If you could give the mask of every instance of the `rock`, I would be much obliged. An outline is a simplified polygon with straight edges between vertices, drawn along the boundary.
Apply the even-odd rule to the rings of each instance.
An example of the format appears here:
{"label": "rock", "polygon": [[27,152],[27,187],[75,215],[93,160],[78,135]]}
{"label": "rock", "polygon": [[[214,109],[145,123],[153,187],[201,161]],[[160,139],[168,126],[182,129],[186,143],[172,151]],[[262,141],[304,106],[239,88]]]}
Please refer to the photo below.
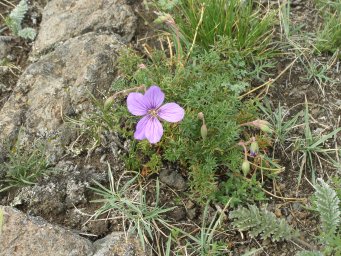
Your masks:
{"label": "rock", "polygon": [[185,180],[177,171],[169,169],[165,169],[161,170],[159,175],[160,181],[175,189],[179,191],[184,191],[187,189],[187,185]]}
{"label": "rock", "polygon": [[93,243],[96,251],[93,256],[140,256],[145,255],[139,244],[138,240],[128,237],[126,240],[124,233],[122,232],[114,232],[109,235]]}
{"label": "rock", "polygon": [[[36,62],[30,65],[21,76],[13,93],[0,111],[0,145],[7,140],[14,140],[21,126],[26,133],[26,140],[30,143],[31,137],[49,140],[47,151],[52,155],[63,155],[63,146],[68,145],[75,135],[75,131],[70,129],[64,122],[64,116],[74,116],[92,110],[92,105],[89,93],[99,97],[98,93],[104,93],[110,86],[115,77],[115,69],[116,53],[122,46],[121,42],[114,36],[104,35],[93,33],[89,33],[68,40],[60,45],[52,52],[42,57]],[[55,160],[59,158],[50,156]],[[0,149],[0,154],[5,151]]]}
{"label": "rock", "polygon": [[0,61],[1,61],[6,58],[9,53],[10,53],[11,49],[11,43],[5,41],[0,39]]}
{"label": "rock", "polygon": [[88,240],[70,231],[48,223],[40,217],[34,217],[26,215],[12,207],[4,206],[0,206],[0,213],[4,218],[2,228],[0,225],[0,256],[50,256],[84,256],[143,256],[145,255],[140,245],[138,240],[130,237],[126,239],[123,232],[114,232],[95,242],[93,244]]}
{"label": "rock", "polygon": [[186,215],[186,209],[182,206],[177,206],[177,207],[168,213],[169,217],[175,220],[176,221],[180,221],[184,219],[185,219]]}
{"label": "rock", "polygon": [[126,4],[124,0],[72,0],[68,1],[52,0],[47,3],[43,12],[43,18],[41,23],[39,32],[34,45],[34,54],[40,53],[45,51],[52,47],[57,43],[89,32],[105,32],[118,34],[126,42],[130,41],[134,35],[136,27],[136,18],[130,6]]}
{"label": "rock", "polygon": [[83,256],[93,255],[93,248],[90,241],[60,227],[49,224],[40,218],[27,216],[13,208],[9,207],[0,206],[0,212],[3,212],[4,219],[0,237],[0,256],[32,256],[44,256],[48,255],[59,256]]}
{"label": "rock", "polygon": [[194,220],[197,216],[198,212],[197,214],[197,209],[195,208],[190,208],[192,209],[187,209],[187,215],[189,219]]}

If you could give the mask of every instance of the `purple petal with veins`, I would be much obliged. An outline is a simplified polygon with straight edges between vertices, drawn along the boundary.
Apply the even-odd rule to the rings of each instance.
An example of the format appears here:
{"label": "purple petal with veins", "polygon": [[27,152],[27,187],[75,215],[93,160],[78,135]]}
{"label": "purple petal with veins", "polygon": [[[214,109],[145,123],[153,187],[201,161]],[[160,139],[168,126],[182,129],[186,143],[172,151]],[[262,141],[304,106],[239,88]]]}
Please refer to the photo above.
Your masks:
{"label": "purple petal with veins", "polygon": [[136,130],[134,134],[134,138],[138,140],[141,140],[146,139],[145,133],[147,125],[151,116],[147,115],[144,117],[137,123]]}
{"label": "purple petal with veins", "polygon": [[148,109],[146,105],[146,103],[144,99],[144,95],[140,93],[131,93],[128,95],[127,102],[127,106],[130,113],[134,115],[139,116],[145,115],[148,113]]}
{"label": "purple petal with veins", "polygon": [[159,120],[155,117],[151,117],[148,121],[145,128],[145,135],[149,142],[154,144],[160,141],[163,134],[163,129],[162,125]]}
{"label": "purple petal with veins", "polygon": [[166,104],[160,107],[158,111],[158,116],[162,119],[169,122],[178,122],[182,120],[184,117],[184,113],[185,115],[184,109],[179,106],[178,104],[174,103],[166,103]]}
{"label": "purple petal with veins", "polygon": [[144,99],[143,99],[146,105],[149,110],[159,108],[162,104],[164,100],[165,96],[164,94],[159,87],[154,85],[149,88],[144,95]]}

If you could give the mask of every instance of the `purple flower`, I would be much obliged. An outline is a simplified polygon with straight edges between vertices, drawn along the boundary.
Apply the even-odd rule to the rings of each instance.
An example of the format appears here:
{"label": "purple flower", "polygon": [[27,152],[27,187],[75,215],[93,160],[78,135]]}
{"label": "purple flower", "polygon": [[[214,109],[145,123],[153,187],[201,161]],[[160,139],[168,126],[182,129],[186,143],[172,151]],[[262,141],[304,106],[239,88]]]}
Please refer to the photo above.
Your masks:
{"label": "purple flower", "polygon": [[137,123],[136,130],[134,134],[134,138],[140,140],[147,139],[151,143],[155,143],[159,142],[163,134],[163,129],[162,125],[159,120],[160,119],[170,122],[178,122],[182,120],[184,116],[184,109],[175,103],[167,103],[161,106],[164,100],[164,94],[158,86],[153,85],[146,91],[144,95],[140,93],[129,93],[127,100],[127,106],[130,113],[136,116],[143,116],[143,118]]}

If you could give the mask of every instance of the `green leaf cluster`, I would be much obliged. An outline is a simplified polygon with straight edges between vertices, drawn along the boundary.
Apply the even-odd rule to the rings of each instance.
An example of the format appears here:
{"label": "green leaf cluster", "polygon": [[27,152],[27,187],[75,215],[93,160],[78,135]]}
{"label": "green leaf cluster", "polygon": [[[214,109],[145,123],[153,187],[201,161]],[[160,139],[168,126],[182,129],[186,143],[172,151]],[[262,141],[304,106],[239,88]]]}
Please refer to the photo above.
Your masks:
{"label": "green leaf cluster", "polygon": [[260,209],[254,205],[250,205],[247,207],[241,207],[235,210],[230,213],[230,218],[233,219],[233,225],[241,231],[249,231],[249,234],[253,237],[261,236],[262,239],[272,238],[270,239],[273,241],[290,240],[298,235],[296,231],[283,219],[278,219],[273,213],[268,211],[265,209]]}
{"label": "green leaf cluster", "polygon": [[[112,88],[114,92],[142,85],[148,87],[156,83],[165,93],[166,97],[165,102],[176,102],[185,108],[186,114],[183,120],[178,124],[163,122],[164,132],[162,140],[155,146],[146,146],[143,141],[134,143],[128,157],[128,167],[137,170],[144,166],[158,170],[164,161],[178,163],[181,169],[187,171],[191,189],[191,195],[197,202],[202,203],[209,199],[225,202],[232,197],[235,205],[245,200],[247,192],[257,192],[253,198],[264,199],[255,182],[251,184],[237,175],[233,179],[239,186],[234,188],[238,191],[232,196],[229,192],[219,193],[220,188],[227,192],[228,183],[221,185],[222,181],[219,175],[225,176],[229,173],[228,179],[235,173],[239,174],[243,156],[242,148],[236,144],[243,136],[243,129],[238,125],[242,122],[248,122],[258,117],[253,102],[241,102],[239,96],[248,88],[251,81],[252,67],[247,65],[243,57],[236,52],[234,54],[239,58],[231,58],[227,56],[229,44],[224,41],[227,37],[220,37],[220,41],[210,50],[196,53],[186,62],[185,66],[174,65],[164,52],[155,51],[147,61],[143,60],[136,54],[130,50],[121,52],[119,63],[121,78],[114,83]],[[131,138],[138,118],[131,116],[125,111],[117,111],[115,115],[118,119],[124,120],[127,137]],[[198,117],[199,112],[203,112],[207,129],[207,136],[204,141],[201,135],[202,121]],[[158,153],[161,157],[152,155]],[[256,185],[258,189],[251,189]]]}
{"label": "green leaf cluster", "polygon": [[36,38],[36,33],[35,29],[29,27],[23,28],[22,27],[22,22],[28,10],[28,5],[26,0],[21,0],[17,6],[12,10],[8,17],[5,18],[5,23],[10,30],[11,30],[14,35],[27,39],[34,40],[35,36]]}

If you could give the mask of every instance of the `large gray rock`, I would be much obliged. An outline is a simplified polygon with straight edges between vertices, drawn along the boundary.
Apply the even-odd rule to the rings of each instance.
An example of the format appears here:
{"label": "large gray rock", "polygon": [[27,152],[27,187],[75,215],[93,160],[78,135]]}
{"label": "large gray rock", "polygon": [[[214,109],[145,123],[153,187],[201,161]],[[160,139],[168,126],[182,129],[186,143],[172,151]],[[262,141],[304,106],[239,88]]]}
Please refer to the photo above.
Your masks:
{"label": "large gray rock", "polygon": [[40,27],[39,33],[34,45],[34,53],[38,53],[52,47],[58,42],[93,31],[114,33],[120,35],[124,41],[130,41],[134,34],[136,26],[136,18],[131,9],[131,7],[125,4],[125,0],[77,0],[51,0],[45,7],[43,14],[43,18]]}
{"label": "large gray rock", "polygon": [[121,43],[115,36],[99,34],[92,32],[68,40],[61,44],[53,51],[42,57],[36,62],[30,65],[21,76],[14,91],[9,99],[0,111],[0,148],[6,140],[15,139],[18,133],[20,127],[24,127],[25,133],[34,137],[48,139],[55,148],[59,150],[63,143],[67,144],[73,132],[65,126],[63,121],[64,115],[74,116],[90,110],[92,105],[89,93],[99,96],[99,93],[105,92],[110,86],[115,77],[115,64],[118,50],[122,47]]}
{"label": "large gray rock", "polygon": [[146,256],[136,238],[126,238],[122,232],[114,232],[103,238],[93,243],[75,233],[58,226],[47,223],[46,221],[39,217],[33,217],[22,213],[14,208],[0,205],[0,216],[3,216],[3,220],[0,224],[0,256],[80,256]]}
{"label": "large gray rock", "polygon": [[28,216],[13,208],[0,206],[0,214],[3,214],[4,218],[2,227],[0,227],[0,255],[3,256],[52,256],[86,256],[91,255],[94,253],[92,245],[90,241],[60,227],[49,224],[42,219]]}

